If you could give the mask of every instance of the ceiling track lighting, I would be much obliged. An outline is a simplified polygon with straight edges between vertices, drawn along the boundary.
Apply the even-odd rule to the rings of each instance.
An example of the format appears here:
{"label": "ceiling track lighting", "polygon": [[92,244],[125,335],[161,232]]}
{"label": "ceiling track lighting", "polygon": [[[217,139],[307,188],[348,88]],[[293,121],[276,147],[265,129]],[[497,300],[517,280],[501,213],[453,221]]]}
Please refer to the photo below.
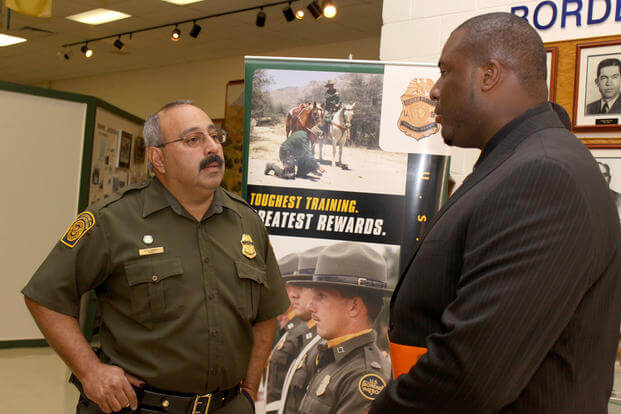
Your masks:
{"label": "ceiling track lighting", "polygon": [[125,49],[125,45],[121,40],[119,35],[119,38],[114,41],[113,44],[115,47],[121,51],[124,51]]}
{"label": "ceiling track lighting", "polygon": [[291,2],[289,2],[288,6],[286,6],[283,10],[283,14],[287,22],[290,22],[294,20],[295,18],[294,12],[293,11],[291,7]]}
{"label": "ceiling track lighting", "polygon": [[88,43],[87,43],[80,49],[83,54],[84,54],[86,58],[88,58],[92,57],[94,53],[92,49],[88,47]]}
{"label": "ceiling track lighting", "polygon": [[328,0],[324,0],[322,7],[322,12],[325,17],[331,19],[335,17],[337,13],[337,9],[335,5],[332,1]]}
{"label": "ceiling track lighting", "polygon": [[317,1],[318,0],[312,0],[307,6],[307,8],[316,21],[318,19],[322,16],[323,12]]}
{"label": "ceiling track lighting", "polygon": [[260,27],[264,27],[266,20],[266,15],[262,8],[262,6],[260,10],[257,14],[256,21],[256,26]]}
{"label": "ceiling track lighting", "polygon": [[171,33],[170,38],[173,42],[177,42],[180,40],[181,36],[181,32],[176,25],[174,30]]}
{"label": "ceiling track lighting", "polygon": [[[243,13],[253,10],[258,10],[255,23],[259,27],[264,27],[266,20],[265,8],[279,6],[285,6],[282,10],[284,16],[287,22],[291,22],[295,19],[302,20],[305,16],[305,11],[301,0],[282,0],[269,3],[212,14],[182,21],[172,22],[150,27],[146,27],[128,32],[123,32],[95,38],[88,39],[62,45],[63,48],[69,48],[73,46],[79,47],[83,54],[88,58],[92,57],[94,53],[93,49],[88,47],[88,43],[103,40],[117,38],[112,42],[115,47],[123,52],[125,45],[121,40],[121,36],[128,36],[131,41],[134,34],[175,26],[170,36],[171,41],[176,42],[180,40],[182,33],[177,26],[187,23],[193,23],[188,35],[196,39],[203,28],[197,24],[197,21]],[[332,18],[336,13],[336,8],[332,0],[312,0],[306,7],[316,20],[325,15],[328,18]],[[291,6],[296,2],[300,2],[300,8],[294,11]],[[68,60],[71,56],[70,51],[61,55]]]}
{"label": "ceiling track lighting", "polygon": [[193,25],[189,33],[189,34],[192,38],[196,38],[200,35],[199,34],[202,29],[202,27],[195,22],[194,20]]}

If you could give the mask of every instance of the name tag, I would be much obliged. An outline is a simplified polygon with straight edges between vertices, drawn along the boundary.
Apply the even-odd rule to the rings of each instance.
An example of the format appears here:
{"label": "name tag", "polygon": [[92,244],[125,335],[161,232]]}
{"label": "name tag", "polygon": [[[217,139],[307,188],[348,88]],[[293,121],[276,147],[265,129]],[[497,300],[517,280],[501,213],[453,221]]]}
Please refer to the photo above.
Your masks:
{"label": "name tag", "polygon": [[155,248],[151,248],[139,249],[139,255],[142,256],[165,253],[164,252],[164,248],[162,247],[153,247]]}

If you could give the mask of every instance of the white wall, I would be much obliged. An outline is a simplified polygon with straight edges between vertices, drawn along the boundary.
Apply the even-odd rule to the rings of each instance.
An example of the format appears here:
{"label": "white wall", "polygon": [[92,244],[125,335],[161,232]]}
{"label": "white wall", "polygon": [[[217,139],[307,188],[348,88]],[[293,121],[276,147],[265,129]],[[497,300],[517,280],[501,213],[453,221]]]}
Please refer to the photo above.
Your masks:
{"label": "white wall", "polygon": [[[212,117],[223,118],[226,87],[227,82],[244,78],[244,60],[242,55],[220,59],[203,61],[131,71],[111,73],[99,76],[40,83],[39,86],[65,91],[86,94],[100,98],[133,114],[144,118],[156,111],[165,103],[181,98],[192,99]],[[277,50],[264,55],[269,56],[341,58],[345,60],[351,52],[354,59],[370,59],[377,60],[379,56],[379,37],[362,39],[289,49]]]}
{"label": "white wall", "polygon": [[[528,20],[532,25],[534,12],[543,0],[528,1],[490,0],[461,0],[457,1],[439,0],[384,0],[383,9],[383,23],[380,48],[380,60],[423,62],[436,64],[443,46],[452,31],[460,24],[471,17],[485,13],[498,11],[511,12],[511,7],[520,6],[527,7],[529,11]],[[563,0],[553,0],[557,13],[556,18],[550,28],[538,31],[544,42],[549,42],[603,36],[621,33],[621,21],[614,20],[618,5],[618,0],[578,0],[574,2],[567,2],[565,26],[562,28]],[[479,150],[471,150],[452,148],[451,175],[456,181],[457,187],[470,172],[479,154]],[[552,20],[552,7],[548,5],[541,6],[537,15],[538,24],[546,26]],[[601,18],[605,16],[606,3],[610,5],[608,18],[597,24],[588,24],[588,10],[593,3],[593,18]],[[580,27],[576,16],[567,14],[577,10],[580,4]]]}

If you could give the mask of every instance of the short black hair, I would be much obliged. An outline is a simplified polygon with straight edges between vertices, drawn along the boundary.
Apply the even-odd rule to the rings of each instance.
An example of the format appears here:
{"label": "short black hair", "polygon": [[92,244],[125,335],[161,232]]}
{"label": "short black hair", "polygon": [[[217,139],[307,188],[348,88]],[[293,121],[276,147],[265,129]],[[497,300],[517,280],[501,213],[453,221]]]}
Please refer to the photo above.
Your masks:
{"label": "short black hair", "polygon": [[496,12],[476,16],[462,23],[454,32],[462,30],[466,33],[460,45],[467,48],[467,52],[475,64],[484,65],[491,58],[495,58],[515,72],[524,83],[524,88],[531,94],[541,93],[540,87],[541,81],[545,82],[547,71],[545,47],[540,36],[526,20],[511,13]]}
{"label": "short black hair", "polygon": [[336,289],[340,292],[340,293],[343,298],[350,298],[359,297],[364,303],[367,309],[367,313],[371,324],[373,323],[379,314],[382,309],[383,305],[383,299],[381,295],[376,292],[367,291],[357,288],[340,287]]}
{"label": "short black hair", "polygon": [[615,58],[608,58],[603,60],[598,64],[597,71],[597,77],[599,78],[601,71],[602,68],[612,66],[616,66],[618,67],[620,72],[621,72],[621,62],[619,59]]}

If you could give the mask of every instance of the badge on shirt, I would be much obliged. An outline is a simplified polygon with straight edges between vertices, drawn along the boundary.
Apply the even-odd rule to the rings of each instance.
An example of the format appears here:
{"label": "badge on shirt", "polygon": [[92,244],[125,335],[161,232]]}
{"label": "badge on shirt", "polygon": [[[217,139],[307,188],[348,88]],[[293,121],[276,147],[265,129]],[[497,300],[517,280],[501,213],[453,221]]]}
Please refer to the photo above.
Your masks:
{"label": "badge on shirt", "polygon": [[378,395],[382,392],[386,385],[385,381],[379,376],[375,374],[367,374],[362,377],[359,382],[359,391],[361,395],[365,398],[369,400],[375,400]]}
{"label": "badge on shirt", "polygon": [[256,251],[251,237],[249,234],[243,234],[242,237],[241,242],[240,240],[242,247],[242,254],[247,257],[247,258],[252,259],[257,256],[256,255]]}
{"label": "badge on shirt", "polygon": [[326,375],[321,381],[316,391],[316,396],[320,396],[324,394],[331,379],[330,375]]}
{"label": "badge on shirt", "polygon": [[77,216],[77,217],[61,238],[60,241],[68,247],[73,248],[84,234],[94,226],[95,222],[95,218],[91,212],[85,211]]}

